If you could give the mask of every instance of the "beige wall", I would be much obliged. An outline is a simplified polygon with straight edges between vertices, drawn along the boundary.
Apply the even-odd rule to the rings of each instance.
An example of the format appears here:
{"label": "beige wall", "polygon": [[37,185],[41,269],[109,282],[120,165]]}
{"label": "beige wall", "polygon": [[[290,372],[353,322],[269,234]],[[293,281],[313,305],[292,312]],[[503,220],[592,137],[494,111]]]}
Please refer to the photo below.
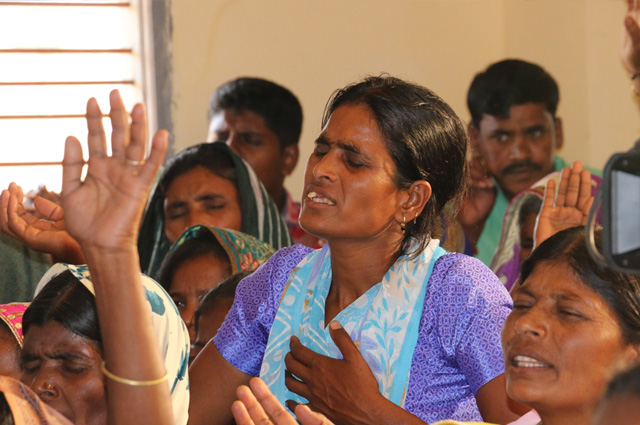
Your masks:
{"label": "beige wall", "polygon": [[494,61],[507,57],[516,57],[539,62],[555,76],[561,86],[561,103],[559,113],[564,119],[565,143],[562,153],[567,159],[580,159],[593,166],[601,167],[612,152],[627,149],[638,133],[638,114],[632,103],[628,78],[619,64],[618,49],[624,5],[621,0],[228,0],[173,0],[174,120],[177,149],[204,141],[207,131],[206,112],[210,95],[219,84],[241,75],[264,77],[285,85],[298,95],[304,108],[305,120],[301,142],[301,160],[286,186],[299,198],[305,162],[318,131],[324,103],[333,90],[365,75],[386,72],[427,85],[447,100],[463,119],[469,118],[465,103],[466,90],[473,75]]}

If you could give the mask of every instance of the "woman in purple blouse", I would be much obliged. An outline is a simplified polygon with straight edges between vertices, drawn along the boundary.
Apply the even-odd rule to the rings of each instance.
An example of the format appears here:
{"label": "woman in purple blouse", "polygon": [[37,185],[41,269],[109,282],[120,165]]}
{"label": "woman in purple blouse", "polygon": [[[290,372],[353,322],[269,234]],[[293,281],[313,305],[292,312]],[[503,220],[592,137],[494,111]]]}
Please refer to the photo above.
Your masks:
{"label": "woman in purple blouse", "polygon": [[511,309],[511,299],[496,277],[480,262],[460,254],[450,254],[439,247],[437,236],[446,212],[456,205],[463,188],[467,147],[464,126],[449,106],[428,89],[390,77],[371,77],[336,92],[328,104],[320,134],[306,168],[300,224],[308,232],[328,241],[324,249],[313,251],[303,246],[285,247],[238,287],[234,304],[217,336],[198,356],[190,371],[192,395],[189,418],[192,424],[229,423],[237,385],[247,384],[252,376],[260,376],[282,403],[290,407],[303,402],[338,423],[423,423],[448,418],[504,423],[517,416],[510,411],[504,385],[500,330]]}

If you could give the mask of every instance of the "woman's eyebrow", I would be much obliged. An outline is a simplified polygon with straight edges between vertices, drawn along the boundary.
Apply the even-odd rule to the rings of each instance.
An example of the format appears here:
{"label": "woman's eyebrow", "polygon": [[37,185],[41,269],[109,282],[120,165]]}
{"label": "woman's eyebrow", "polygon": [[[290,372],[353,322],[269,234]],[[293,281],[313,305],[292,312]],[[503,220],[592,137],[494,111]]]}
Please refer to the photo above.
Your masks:
{"label": "woman's eyebrow", "polygon": [[321,135],[314,141],[314,145],[315,144],[329,145],[329,141],[327,140],[325,136]]}
{"label": "woman's eyebrow", "polygon": [[351,143],[347,142],[337,142],[337,146],[342,149],[359,155],[363,155],[360,149],[356,146]]}

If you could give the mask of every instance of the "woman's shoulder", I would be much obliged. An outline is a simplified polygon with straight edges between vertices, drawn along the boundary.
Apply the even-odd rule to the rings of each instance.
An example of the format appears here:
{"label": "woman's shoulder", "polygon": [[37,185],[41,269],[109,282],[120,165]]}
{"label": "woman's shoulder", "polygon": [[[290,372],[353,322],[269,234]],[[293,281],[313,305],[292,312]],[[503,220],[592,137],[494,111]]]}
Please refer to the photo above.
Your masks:
{"label": "woman's shoulder", "polygon": [[437,260],[434,266],[432,276],[440,278],[437,281],[446,282],[455,282],[460,284],[473,285],[480,284],[499,287],[503,287],[495,274],[480,260],[461,253],[448,253]]}
{"label": "woman's shoulder", "polygon": [[280,272],[284,273],[288,276],[291,271],[310,253],[314,251],[314,250],[304,245],[298,244],[286,247],[279,249],[270,259],[265,262],[261,268],[264,268],[263,272],[266,271],[270,274]]}
{"label": "woman's shoulder", "polygon": [[479,308],[493,308],[497,306],[507,306],[510,310],[512,303],[511,298],[504,286],[493,272],[478,259],[459,253],[449,253],[439,258],[436,262],[427,287],[427,304],[431,305],[435,304],[442,308],[455,305],[473,305]]}

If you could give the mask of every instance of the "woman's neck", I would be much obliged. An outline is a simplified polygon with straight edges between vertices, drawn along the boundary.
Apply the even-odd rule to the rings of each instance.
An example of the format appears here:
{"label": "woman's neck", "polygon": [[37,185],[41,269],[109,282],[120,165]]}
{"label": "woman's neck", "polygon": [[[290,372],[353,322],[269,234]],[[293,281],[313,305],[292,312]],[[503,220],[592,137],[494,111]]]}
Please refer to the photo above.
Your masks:
{"label": "woman's neck", "polygon": [[342,241],[338,243],[330,242],[331,254],[332,282],[325,304],[325,323],[329,323],[337,314],[382,280],[384,276],[400,255],[400,241],[393,243],[363,243]]}

